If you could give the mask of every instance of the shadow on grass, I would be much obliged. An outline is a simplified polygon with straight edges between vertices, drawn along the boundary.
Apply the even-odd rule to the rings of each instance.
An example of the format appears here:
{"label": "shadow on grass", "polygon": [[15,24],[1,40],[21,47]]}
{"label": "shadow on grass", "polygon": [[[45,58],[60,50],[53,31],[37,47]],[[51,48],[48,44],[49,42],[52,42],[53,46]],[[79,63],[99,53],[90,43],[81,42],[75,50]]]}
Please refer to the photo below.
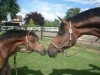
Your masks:
{"label": "shadow on grass", "polygon": [[[100,75],[100,71],[99,73],[100,69],[100,67],[97,66],[92,64],[89,64],[89,65],[91,69],[82,70],[68,69],[54,69],[52,73],[48,75],[64,75],[62,74],[67,75],[67,74],[70,75],[68,74],[73,75]],[[39,70],[32,70],[27,68],[29,67],[25,66],[23,67],[17,68],[18,72],[18,75],[45,75]],[[12,75],[17,75],[15,74],[15,70],[13,67],[12,71]],[[93,70],[98,70],[98,72],[93,72]]]}
{"label": "shadow on grass", "polygon": [[48,75],[61,75],[65,74],[68,75],[66,74],[70,75],[68,74],[73,75],[100,75],[100,73],[95,72],[91,72],[87,70],[81,70],[69,69],[54,69],[52,73]]}
{"label": "shadow on grass", "polygon": [[99,68],[98,66],[91,64],[88,65],[92,68],[89,70],[100,70],[100,66]]}
{"label": "shadow on grass", "polygon": [[[91,68],[92,69],[82,70],[68,69],[54,69],[52,73],[48,75],[61,75],[65,74],[68,75],[66,74],[70,75],[68,74],[73,75],[100,75],[100,71],[100,67],[95,66],[97,65],[90,64],[89,65]],[[93,70],[98,70],[99,72],[93,72]]]}
{"label": "shadow on grass", "polygon": [[[18,75],[43,75],[43,73],[39,70],[32,70],[27,68],[29,67],[25,66],[23,67],[17,68],[17,71]],[[13,67],[12,71],[12,75],[17,75],[15,73],[15,69]]]}

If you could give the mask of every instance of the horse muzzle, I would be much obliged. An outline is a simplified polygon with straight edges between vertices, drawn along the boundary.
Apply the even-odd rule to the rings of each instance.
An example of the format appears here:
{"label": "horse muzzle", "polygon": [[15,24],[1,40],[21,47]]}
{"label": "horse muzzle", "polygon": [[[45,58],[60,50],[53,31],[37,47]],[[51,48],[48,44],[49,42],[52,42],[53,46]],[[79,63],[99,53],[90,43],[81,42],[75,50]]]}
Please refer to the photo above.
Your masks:
{"label": "horse muzzle", "polygon": [[49,57],[55,58],[57,55],[57,49],[48,49],[48,53]]}

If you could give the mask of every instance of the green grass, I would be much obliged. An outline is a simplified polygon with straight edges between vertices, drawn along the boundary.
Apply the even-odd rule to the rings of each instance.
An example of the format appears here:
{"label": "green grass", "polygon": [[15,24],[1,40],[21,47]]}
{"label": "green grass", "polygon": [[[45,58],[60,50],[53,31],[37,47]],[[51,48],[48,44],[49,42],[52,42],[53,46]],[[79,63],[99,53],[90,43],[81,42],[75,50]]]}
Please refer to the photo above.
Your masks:
{"label": "green grass", "polygon": [[[100,48],[85,48],[85,46],[81,45],[77,45],[69,49],[68,52],[66,56],[65,57],[63,53],[59,53],[57,57],[55,58],[51,58],[47,56],[49,55],[43,56],[39,55],[41,54],[35,53],[35,52],[30,54],[24,53],[18,53],[17,58],[17,65],[18,75],[100,75],[100,53],[98,53],[100,49]],[[50,41],[51,39],[47,37],[42,40],[39,41],[45,46],[46,50],[47,48],[50,43]],[[13,64],[13,57],[11,57],[10,60],[10,64],[12,68],[12,75],[15,75],[15,72]],[[78,51],[82,50],[82,49],[84,50],[79,53],[74,55],[72,55],[70,54],[72,54]],[[71,56],[67,57],[67,55],[71,55]]]}

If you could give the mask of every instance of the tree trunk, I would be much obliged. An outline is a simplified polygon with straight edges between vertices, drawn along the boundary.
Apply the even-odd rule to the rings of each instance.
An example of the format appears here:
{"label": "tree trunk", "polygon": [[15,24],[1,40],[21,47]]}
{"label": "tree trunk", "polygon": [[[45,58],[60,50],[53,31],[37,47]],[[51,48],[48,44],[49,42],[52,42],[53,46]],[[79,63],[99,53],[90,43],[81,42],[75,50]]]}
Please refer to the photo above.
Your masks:
{"label": "tree trunk", "polygon": [[41,41],[43,38],[43,26],[41,26]]}
{"label": "tree trunk", "polygon": [[25,30],[27,30],[28,24],[25,24]]}
{"label": "tree trunk", "polygon": [[0,30],[1,32],[2,21],[1,19],[0,22]]}

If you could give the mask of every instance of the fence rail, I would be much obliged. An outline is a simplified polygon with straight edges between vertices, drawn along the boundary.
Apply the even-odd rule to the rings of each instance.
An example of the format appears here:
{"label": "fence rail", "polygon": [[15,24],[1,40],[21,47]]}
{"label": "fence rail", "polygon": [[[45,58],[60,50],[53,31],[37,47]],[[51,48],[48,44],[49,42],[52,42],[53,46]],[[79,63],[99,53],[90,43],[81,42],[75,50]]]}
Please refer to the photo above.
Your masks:
{"label": "fence rail", "polygon": [[[58,27],[43,27],[43,31],[52,31],[57,32],[58,31]],[[1,31],[5,31],[11,29],[15,28],[13,27],[15,26],[1,26]],[[40,31],[41,29],[41,27],[27,27],[27,30],[35,30]],[[21,29],[25,29],[25,27],[21,27]]]}

